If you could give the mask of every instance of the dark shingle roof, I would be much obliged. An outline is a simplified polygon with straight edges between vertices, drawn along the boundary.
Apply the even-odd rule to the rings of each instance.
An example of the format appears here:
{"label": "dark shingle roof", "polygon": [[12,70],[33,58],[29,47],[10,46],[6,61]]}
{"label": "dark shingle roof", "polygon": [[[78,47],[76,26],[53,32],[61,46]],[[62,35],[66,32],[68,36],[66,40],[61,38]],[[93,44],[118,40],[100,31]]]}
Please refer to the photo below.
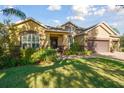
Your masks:
{"label": "dark shingle roof", "polygon": [[57,30],[65,30],[63,28],[59,27],[55,27],[46,25],[48,29]]}
{"label": "dark shingle roof", "polygon": [[84,31],[86,31],[93,28],[97,26],[99,24],[95,24],[97,25],[94,25],[84,29]]}

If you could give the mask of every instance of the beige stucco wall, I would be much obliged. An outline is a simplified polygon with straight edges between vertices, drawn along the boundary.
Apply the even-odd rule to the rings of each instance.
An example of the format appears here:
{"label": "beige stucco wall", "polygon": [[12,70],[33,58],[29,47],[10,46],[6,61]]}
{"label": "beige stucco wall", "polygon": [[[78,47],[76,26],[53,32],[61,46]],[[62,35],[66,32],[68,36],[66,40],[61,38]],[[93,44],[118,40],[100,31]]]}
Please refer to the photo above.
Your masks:
{"label": "beige stucco wall", "polygon": [[68,37],[68,33],[62,32],[64,33],[60,32],[62,33],[54,31],[48,31],[48,29],[31,20],[30,20],[23,22],[19,24],[15,25],[16,26],[18,31],[17,30],[18,38],[18,45],[20,45],[20,36],[21,34],[19,33],[23,32],[28,31],[26,32],[31,31],[37,32],[40,36],[40,46],[43,47],[50,47],[50,37],[51,35],[57,37],[58,37],[58,46],[65,45],[67,46],[69,44],[67,43],[68,41],[67,42],[68,38],[67,35]]}
{"label": "beige stucco wall", "polygon": [[[117,34],[115,34],[110,28],[109,29],[106,25],[102,24],[93,29],[86,32],[87,34],[86,38],[90,40],[95,40],[94,43],[99,46],[95,46],[96,48],[96,50],[100,51],[105,50],[106,51],[110,51],[111,46],[112,48],[112,44],[113,42],[111,41],[117,41],[118,43],[117,47],[118,45],[118,49],[116,50],[119,50],[120,41],[119,43],[120,40]],[[83,42],[84,35],[82,34],[83,35],[79,35],[75,37],[75,40],[80,44],[84,43]]]}
{"label": "beige stucco wall", "polygon": [[116,34],[111,30],[113,29],[109,29],[112,27],[109,28],[107,24],[101,24],[100,26],[110,33],[112,36],[116,36]]}
{"label": "beige stucco wall", "polygon": [[26,32],[30,31],[34,31],[38,33],[39,34],[41,38],[40,37],[40,41],[41,47],[45,38],[45,31],[46,29],[38,24],[34,22],[31,20],[28,21],[15,25],[16,26],[18,31],[17,30],[18,38],[18,45],[20,45],[20,36],[21,34],[19,33],[23,32],[27,31]]}
{"label": "beige stucco wall", "polygon": [[109,38],[110,34],[104,29],[101,27],[99,26],[94,29],[88,32],[88,36],[90,39],[90,37],[103,38]]}
{"label": "beige stucco wall", "polygon": [[66,35],[63,35],[63,44],[65,47],[66,48],[70,47],[69,46],[69,41],[68,43],[69,40],[68,35],[64,34]]}

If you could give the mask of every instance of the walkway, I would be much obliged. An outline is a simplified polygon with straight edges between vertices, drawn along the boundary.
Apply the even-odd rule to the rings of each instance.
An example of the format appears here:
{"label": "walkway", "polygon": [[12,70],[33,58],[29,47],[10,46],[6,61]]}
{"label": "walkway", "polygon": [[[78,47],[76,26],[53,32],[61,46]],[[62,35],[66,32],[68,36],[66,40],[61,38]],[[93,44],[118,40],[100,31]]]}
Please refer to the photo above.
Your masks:
{"label": "walkway", "polygon": [[124,60],[124,52],[116,52],[112,53],[108,52],[102,52],[104,53],[100,53],[98,54],[102,55],[114,58],[122,60]]}

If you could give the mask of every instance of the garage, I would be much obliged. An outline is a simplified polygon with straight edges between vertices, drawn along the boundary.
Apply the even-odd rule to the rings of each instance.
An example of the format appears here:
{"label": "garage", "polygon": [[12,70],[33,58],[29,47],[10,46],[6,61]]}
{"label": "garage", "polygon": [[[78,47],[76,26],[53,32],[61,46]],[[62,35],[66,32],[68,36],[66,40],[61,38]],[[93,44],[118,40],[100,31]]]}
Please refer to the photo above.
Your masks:
{"label": "garage", "polygon": [[95,51],[98,52],[109,52],[109,41],[105,41],[99,40],[101,41],[95,41]]}

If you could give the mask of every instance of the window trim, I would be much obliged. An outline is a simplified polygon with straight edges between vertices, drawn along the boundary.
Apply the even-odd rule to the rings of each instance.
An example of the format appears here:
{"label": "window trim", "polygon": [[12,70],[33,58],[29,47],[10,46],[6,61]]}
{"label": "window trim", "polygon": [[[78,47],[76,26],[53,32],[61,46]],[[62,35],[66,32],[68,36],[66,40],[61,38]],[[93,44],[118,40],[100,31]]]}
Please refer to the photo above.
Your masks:
{"label": "window trim", "polygon": [[[38,33],[24,33],[23,35],[21,35],[21,46],[22,48],[27,48],[29,44],[29,48],[39,48],[40,47],[40,35]],[[33,47],[33,44],[35,44],[35,47]],[[25,37],[25,40],[24,40],[24,37]],[[30,37],[30,40],[29,40],[29,37]],[[26,46],[23,45],[26,44]],[[33,38],[34,38],[34,41]],[[38,44],[38,47],[37,47]],[[34,38],[35,37],[35,38]]]}

